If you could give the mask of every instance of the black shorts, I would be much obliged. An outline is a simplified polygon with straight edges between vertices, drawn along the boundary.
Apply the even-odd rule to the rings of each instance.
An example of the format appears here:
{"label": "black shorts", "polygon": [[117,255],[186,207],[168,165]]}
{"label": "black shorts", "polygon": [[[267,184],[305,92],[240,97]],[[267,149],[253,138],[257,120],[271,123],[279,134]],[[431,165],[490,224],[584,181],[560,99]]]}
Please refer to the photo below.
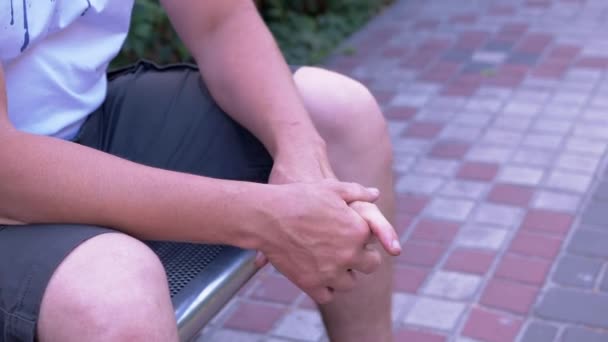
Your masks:
{"label": "black shorts", "polygon": [[[262,144],[251,134],[228,116],[216,105],[202,81],[196,68],[188,65],[161,67],[145,62],[140,62],[134,66],[111,73],[107,98],[103,105],[89,117],[83,126],[75,142],[139,163],[160,168],[218,178],[259,182],[266,182],[272,166],[272,159]],[[60,225],[0,226],[0,341],[31,341],[35,339],[37,318],[43,294],[52,274],[64,258],[78,245],[90,238],[113,230],[100,227],[64,224]]]}

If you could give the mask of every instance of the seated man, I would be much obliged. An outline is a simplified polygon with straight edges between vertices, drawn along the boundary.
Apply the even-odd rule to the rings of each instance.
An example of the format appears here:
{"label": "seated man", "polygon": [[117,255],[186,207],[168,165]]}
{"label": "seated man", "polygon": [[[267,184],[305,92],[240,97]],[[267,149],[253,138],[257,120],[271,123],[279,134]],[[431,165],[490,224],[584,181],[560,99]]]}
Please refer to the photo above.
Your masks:
{"label": "seated man", "polygon": [[400,254],[398,238],[389,221],[393,210],[391,151],[385,123],[376,102],[363,86],[343,76],[317,68],[296,68],[292,75],[252,2],[237,0],[207,1],[185,0],[162,1],[167,12],[200,69],[186,65],[160,67],[144,62],[106,76],[107,63],[117,54],[128,30],[132,1],[118,0],[6,1],[0,7],[0,22],[4,24],[0,39],[0,289],[0,341],[176,341],[177,331],[164,270],[154,253],[138,240],[164,240],[227,244],[260,251],[257,263],[268,261],[318,303],[332,341],[390,341],[391,268],[387,256]]}

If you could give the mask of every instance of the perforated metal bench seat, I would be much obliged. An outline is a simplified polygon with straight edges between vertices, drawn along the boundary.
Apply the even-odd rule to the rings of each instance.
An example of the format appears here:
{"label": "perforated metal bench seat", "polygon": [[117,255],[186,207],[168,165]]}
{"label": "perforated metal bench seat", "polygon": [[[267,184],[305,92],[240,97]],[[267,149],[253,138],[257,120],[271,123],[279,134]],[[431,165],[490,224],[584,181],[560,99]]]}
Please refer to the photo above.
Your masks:
{"label": "perforated metal bench seat", "polygon": [[236,293],[240,288],[256,271],[254,264],[255,252],[228,246],[165,242],[149,242],[150,247],[157,253],[165,267],[168,276],[169,286],[177,320],[181,341],[187,341],[193,338],[201,329]]}

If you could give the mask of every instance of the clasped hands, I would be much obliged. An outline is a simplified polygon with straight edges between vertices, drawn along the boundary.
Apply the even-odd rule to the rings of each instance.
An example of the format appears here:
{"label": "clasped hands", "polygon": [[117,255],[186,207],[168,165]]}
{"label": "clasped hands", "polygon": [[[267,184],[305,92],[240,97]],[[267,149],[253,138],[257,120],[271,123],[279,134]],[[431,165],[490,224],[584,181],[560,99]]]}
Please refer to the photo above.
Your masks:
{"label": "clasped hands", "polygon": [[274,191],[277,197],[273,205],[273,213],[277,214],[268,225],[275,228],[260,247],[255,263],[260,267],[269,262],[319,304],[329,303],[332,299],[335,291],[349,291],[355,286],[358,272],[369,274],[377,270],[383,260],[382,253],[376,242],[390,255],[400,255],[401,249],[397,234],[392,226],[374,203],[381,195],[377,189],[365,187],[355,183],[339,182],[331,169],[326,153],[323,150],[303,155],[275,156],[269,184],[277,185]]}

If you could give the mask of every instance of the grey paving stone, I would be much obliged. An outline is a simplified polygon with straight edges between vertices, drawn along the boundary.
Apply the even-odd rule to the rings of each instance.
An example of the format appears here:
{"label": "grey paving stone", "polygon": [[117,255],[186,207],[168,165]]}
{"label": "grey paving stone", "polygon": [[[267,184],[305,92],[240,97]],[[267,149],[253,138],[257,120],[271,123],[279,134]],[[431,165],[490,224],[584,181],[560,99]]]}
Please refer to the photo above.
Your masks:
{"label": "grey paving stone", "polygon": [[592,106],[601,107],[608,107],[608,98],[604,95],[597,95],[593,97],[590,103]]}
{"label": "grey paving stone", "polygon": [[419,175],[414,175],[410,174],[402,177],[398,181],[396,186],[396,190],[400,193],[414,193],[431,194],[434,192],[443,184],[444,180],[441,178],[435,176]]}
{"label": "grey paving stone", "polygon": [[388,129],[391,139],[395,139],[400,137],[408,126],[408,123],[400,121],[393,121],[389,120],[388,123]]}
{"label": "grey paving stone", "polygon": [[487,183],[481,182],[461,180],[451,180],[443,186],[439,193],[446,196],[451,197],[460,197],[470,199],[478,199],[482,197],[487,191],[488,187],[489,187]]}
{"label": "grey paving stone", "polygon": [[608,217],[606,214],[608,211],[608,202],[602,201],[594,201],[589,203],[588,203],[582,216],[582,222],[585,224],[597,226],[604,227],[608,228]]}
{"label": "grey paving stone", "polygon": [[421,107],[425,105],[431,97],[429,94],[421,93],[415,93],[399,93],[391,100],[390,104],[393,106],[404,106]]}
{"label": "grey paving stone", "polygon": [[325,332],[321,318],[318,312],[310,310],[297,309],[290,312],[283,318],[273,332],[274,335],[282,337],[306,341],[316,341],[322,337]]}
{"label": "grey paving stone", "polygon": [[540,302],[536,310],[536,314],[540,317],[546,319],[569,322],[594,327],[608,328],[608,300],[608,296],[597,293],[557,287],[555,287],[548,290]]}
{"label": "grey paving stone", "polygon": [[490,97],[474,97],[466,104],[465,109],[469,111],[484,112],[493,113],[499,110],[503,104],[502,100]]}
{"label": "grey paving stone", "polygon": [[441,139],[469,141],[473,141],[477,139],[481,133],[482,129],[478,127],[467,126],[463,125],[449,124],[444,127],[444,128],[440,135]]}
{"label": "grey paving stone", "polygon": [[480,73],[489,71],[495,69],[496,65],[491,63],[481,62],[477,62],[473,61],[464,65],[462,71],[466,73]]}
{"label": "grey paving stone", "polygon": [[587,154],[591,155],[600,156],[605,152],[607,144],[603,141],[597,139],[593,139],[584,137],[572,137],[567,140],[566,145],[566,151],[576,152],[582,154]]}
{"label": "grey paving stone", "polygon": [[489,42],[485,44],[483,48],[486,50],[493,51],[507,52],[511,50],[513,47],[513,43],[505,41],[496,40],[494,41],[489,41]]}
{"label": "grey paving stone", "polygon": [[441,159],[431,158],[422,158],[416,165],[415,169],[418,173],[432,175],[437,175],[449,177],[455,174],[459,166],[459,162],[452,160]]}
{"label": "grey paving stone", "polygon": [[516,184],[523,185],[535,185],[539,184],[544,174],[544,172],[541,168],[522,166],[507,166],[502,168],[501,172],[499,173],[498,180],[503,182]]}
{"label": "grey paving stone", "polygon": [[455,115],[455,112],[448,110],[426,109],[419,112],[416,116],[416,121],[438,122],[443,123],[451,121]]}
{"label": "grey paving stone", "polygon": [[555,157],[555,153],[550,150],[532,148],[518,149],[512,159],[513,163],[534,166],[541,166],[541,167],[550,165]]}
{"label": "grey paving stone", "polygon": [[602,266],[602,262],[597,260],[571,255],[565,255],[559,259],[556,270],[553,276],[553,282],[563,285],[590,289],[594,285]]}
{"label": "grey paving stone", "polygon": [[472,59],[475,62],[486,63],[492,65],[503,63],[507,59],[507,54],[503,52],[495,51],[487,51],[481,50],[483,51],[478,51],[473,54]]}
{"label": "grey paving stone", "polygon": [[582,118],[586,121],[592,122],[598,124],[605,125],[603,126],[608,126],[608,115],[606,115],[606,108],[589,108],[583,112]]}
{"label": "grey paving stone", "polygon": [[607,202],[608,200],[608,180],[604,179],[597,187],[594,193],[593,197],[596,201]]}
{"label": "grey paving stone", "polygon": [[591,181],[591,176],[585,175],[570,172],[560,171],[553,171],[549,176],[546,183],[547,187],[558,189],[580,193],[583,193],[587,191],[590,185]]}
{"label": "grey paving stone", "polygon": [[585,328],[579,327],[567,327],[562,336],[561,342],[604,342],[608,341],[608,333],[604,331],[603,332],[590,330]]}
{"label": "grey paving stone", "polygon": [[483,127],[487,125],[491,120],[492,116],[484,114],[464,112],[455,116],[453,122],[454,124],[470,126],[479,127]]}
{"label": "grey paving stone", "polygon": [[582,109],[580,106],[559,104],[548,104],[543,111],[543,115],[546,117],[551,117],[555,118],[568,119],[572,120],[577,118],[580,114]]}
{"label": "grey paving stone", "polygon": [[416,157],[411,155],[400,153],[394,153],[393,158],[393,169],[398,172],[403,173],[404,173],[408,172],[413,165],[416,159]]}
{"label": "grey paving stone", "polygon": [[523,209],[504,205],[484,203],[483,202],[475,212],[475,222],[482,223],[487,223],[504,227],[515,227],[520,221],[523,215]]}
{"label": "grey paving stone", "polygon": [[442,57],[442,59],[447,61],[458,62],[467,62],[471,59],[473,55],[473,51],[469,50],[449,49]]}
{"label": "grey paving stone", "polygon": [[511,114],[529,117],[533,117],[537,115],[541,109],[541,105],[533,103],[525,102],[515,102],[511,101],[513,102],[508,103],[503,110],[503,113],[507,114]]}
{"label": "grey paving stone", "polygon": [[540,57],[540,54],[521,52],[513,52],[515,53],[511,53],[507,59],[507,63],[512,64],[535,65]]}
{"label": "grey paving stone", "polygon": [[602,125],[598,125],[590,123],[579,123],[575,125],[574,131],[574,135],[576,136],[588,138],[593,138],[597,139],[604,140],[608,139],[608,129]]}
{"label": "grey paving stone", "polygon": [[260,342],[264,341],[264,336],[247,332],[236,331],[232,330],[224,329],[220,329],[211,333],[207,334],[203,334],[197,341],[198,342],[208,341],[213,342]]}
{"label": "grey paving stone", "polygon": [[414,82],[416,83],[409,84],[407,88],[403,89],[405,90],[420,94],[420,93],[429,95],[433,95],[438,93],[441,89],[442,87],[439,85],[434,83],[424,82]]}
{"label": "grey paving stone", "polygon": [[558,104],[568,104],[573,105],[582,106],[588,101],[589,97],[589,93],[583,93],[568,91],[558,91],[554,96],[551,101],[551,103]]}
{"label": "grey paving stone", "polygon": [[530,76],[523,81],[522,85],[523,89],[527,89],[544,90],[549,91],[557,87],[563,81],[559,80],[559,81],[543,78],[538,78]]}
{"label": "grey paving stone", "polygon": [[523,139],[523,145],[531,147],[549,149],[555,149],[559,148],[561,143],[562,143],[563,137],[562,135],[554,134],[534,133],[530,133]]}
{"label": "grey paving stone", "polygon": [[595,173],[600,161],[600,157],[585,156],[577,154],[571,153],[564,153],[558,158],[557,162],[557,166],[562,169],[575,171],[579,171],[591,174]]}
{"label": "grey paving stone", "polygon": [[423,288],[422,293],[427,295],[456,300],[466,300],[475,295],[481,284],[482,278],[478,276],[456,272],[442,271],[438,271],[432,275]]}
{"label": "grey paving stone", "polygon": [[608,253],[608,232],[596,230],[584,229],[578,229],[574,234],[567,248],[570,253],[593,258],[608,258]]}
{"label": "grey paving stone", "polygon": [[550,98],[551,92],[546,90],[530,89],[521,89],[516,91],[512,99],[514,101],[530,102],[537,103],[543,103]]}
{"label": "grey paving stone", "polygon": [[402,138],[393,140],[393,150],[397,153],[405,153],[409,154],[418,155],[426,153],[429,149],[431,145],[431,141],[424,139]]}
{"label": "grey paving stone", "polygon": [[508,235],[508,231],[503,229],[493,228],[489,228],[477,225],[469,225],[462,228],[456,239],[456,245],[462,247],[478,248],[492,250],[499,250],[505,242]]}
{"label": "grey paving stone", "polygon": [[481,86],[478,91],[476,95],[489,97],[504,100],[508,99],[511,95],[512,94],[512,90],[503,87],[485,86]]}
{"label": "grey paving stone", "polygon": [[566,93],[570,92],[575,93],[584,93],[591,94],[595,88],[595,84],[593,83],[588,83],[577,81],[564,81],[561,85],[559,91],[562,93]]}
{"label": "grey paving stone", "polygon": [[538,191],[536,196],[533,200],[532,205],[533,208],[546,209],[552,210],[561,211],[575,212],[578,208],[580,204],[582,199],[580,195],[567,194],[553,191],[546,190]]}
{"label": "grey paving stone", "polygon": [[409,312],[416,302],[417,296],[403,293],[393,293],[392,298],[392,316],[394,324],[403,320],[405,315]]}
{"label": "grey paving stone", "polygon": [[465,221],[474,206],[474,202],[468,200],[440,198],[434,198],[426,209],[426,214],[433,217],[449,220],[461,221]]}
{"label": "grey paving stone", "polygon": [[475,146],[471,148],[465,158],[468,160],[478,161],[492,163],[505,163],[509,158],[514,151],[510,148],[501,147],[495,146],[489,146]]}
{"label": "grey paving stone", "polygon": [[544,323],[534,322],[529,324],[526,329],[519,342],[553,342],[555,337],[557,336],[557,328],[551,325]]}
{"label": "grey paving stone", "polygon": [[463,303],[459,303],[448,301],[422,297],[417,300],[417,301],[404,320],[405,323],[436,329],[447,331],[454,329],[459,319],[465,310],[465,306]]}
{"label": "grey paving stone", "polygon": [[443,96],[435,96],[427,105],[427,109],[440,109],[457,110],[463,108],[469,98],[463,97],[459,97],[451,96],[447,97]]}
{"label": "grey paving stone", "polygon": [[565,120],[559,120],[547,118],[539,118],[533,126],[533,130],[535,131],[547,133],[564,134],[568,133],[572,126],[573,126],[573,122]]}
{"label": "grey paving stone", "polygon": [[495,129],[491,128],[486,131],[486,134],[482,137],[482,141],[486,143],[493,144],[499,146],[503,146],[514,147],[519,144],[523,137],[523,133],[519,132],[512,131],[499,129]]}
{"label": "grey paving stone", "polygon": [[594,83],[601,78],[602,72],[598,70],[595,70],[587,68],[571,68],[564,77],[565,80],[574,80],[586,82],[590,83]]}
{"label": "grey paving stone", "polygon": [[[608,292],[608,271],[604,271],[603,274],[601,281],[599,285],[599,289],[604,292]],[[604,265],[605,267],[607,266],[605,265]]]}
{"label": "grey paving stone", "polygon": [[528,117],[508,116],[500,116],[495,119],[493,126],[494,127],[508,129],[518,131],[524,131],[531,125],[532,119]]}

